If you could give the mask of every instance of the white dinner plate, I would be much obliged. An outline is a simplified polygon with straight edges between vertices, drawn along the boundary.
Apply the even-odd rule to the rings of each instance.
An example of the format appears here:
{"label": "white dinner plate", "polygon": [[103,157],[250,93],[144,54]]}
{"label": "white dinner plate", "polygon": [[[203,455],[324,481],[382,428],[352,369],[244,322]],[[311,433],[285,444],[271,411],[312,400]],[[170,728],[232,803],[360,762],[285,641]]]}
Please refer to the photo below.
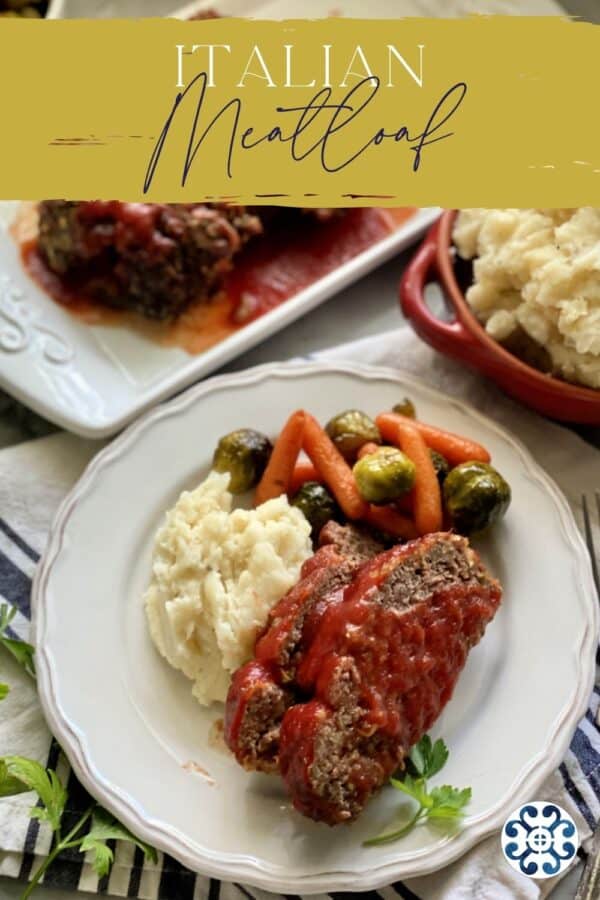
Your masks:
{"label": "white dinner plate", "polygon": [[291,323],[384,262],[416,240],[440,212],[435,209],[420,209],[394,232],[272,310],[202,353],[191,355],[179,348],[163,346],[124,326],[93,326],[76,318],[49,297],[29,276],[23,267],[17,245],[9,230],[20,204],[0,201],[0,387],[46,418],[66,429],[87,437],[100,438],[114,434],[143,411],[217,369]]}
{"label": "white dinner plate", "polygon": [[[208,380],[141,419],[96,457],[59,510],[34,586],[36,655],[40,696],[48,722],[86,788],[133,831],[198,872],[289,894],[374,889],[401,878],[423,874],[449,863],[502,824],[508,813],[524,800],[536,798],[541,784],[563,757],[592,689],[598,622],[588,557],[570,510],[556,486],[515,439],[477,411],[394,370],[339,365],[277,364]],[[219,704],[207,711],[192,699],[191,684],[157,654],[147,632],[142,597],[149,578],[153,534],[182,489],[194,487],[207,474],[218,437],[238,427],[252,426],[275,436],[291,410],[304,405],[323,421],[351,405],[375,415],[406,395],[412,397],[423,419],[482,441],[513,488],[513,502],[505,520],[476,545],[505,588],[503,604],[481,643],[472,651],[453,698],[433,730],[449,744],[450,758],[438,780],[474,791],[462,829],[452,837],[422,826],[398,843],[366,849],[361,842],[390,823],[400,800],[394,789],[384,788],[354,824],[331,829],[303,818],[291,808],[278,777],[245,773],[214,739],[213,725],[224,713]]]}

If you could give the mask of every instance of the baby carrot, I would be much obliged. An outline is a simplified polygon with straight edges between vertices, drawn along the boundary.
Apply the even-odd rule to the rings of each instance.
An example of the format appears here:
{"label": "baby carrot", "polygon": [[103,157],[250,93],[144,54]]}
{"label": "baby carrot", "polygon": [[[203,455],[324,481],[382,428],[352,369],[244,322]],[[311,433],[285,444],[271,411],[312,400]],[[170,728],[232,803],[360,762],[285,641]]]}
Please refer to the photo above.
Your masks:
{"label": "baby carrot", "polygon": [[282,494],[288,492],[294,470],[302,445],[306,415],[303,410],[298,410],[289,417],[278,437],[273,448],[270,458],[255,492],[255,505],[259,505]]}
{"label": "baby carrot", "polygon": [[303,442],[303,449],[311,460],[322,479],[334,495],[340,507],[349,519],[358,519],[362,518],[367,509],[367,505],[360,496],[350,467],[335,446],[329,437],[313,416],[307,413],[305,424]]}
{"label": "baby carrot", "polygon": [[[433,426],[392,413],[385,413],[378,417],[377,423],[382,431],[384,438],[389,439],[384,432],[388,429],[394,427],[390,424],[392,419],[397,418],[412,423],[419,431],[423,437],[427,446],[440,453],[447,459],[451,466],[455,466],[467,461],[490,462],[491,456],[485,447],[469,439]],[[380,418],[384,422],[383,431],[379,422]]]}
{"label": "baby carrot", "polygon": [[380,445],[376,444],[373,442],[367,442],[358,450],[358,458],[361,459],[365,456],[372,454],[376,452],[380,449]]}
{"label": "baby carrot", "polygon": [[311,461],[299,461],[296,465],[292,474],[289,489],[291,495],[295,494],[305,483],[310,481],[315,482],[321,482],[322,479]]}
{"label": "baby carrot", "polygon": [[416,468],[414,491],[414,518],[418,533],[422,535],[440,530],[442,526],[442,505],[440,488],[428,448],[420,431],[413,420],[394,414],[381,414],[376,421],[383,437],[399,446],[413,462]]}
{"label": "baby carrot", "polygon": [[416,538],[418,535],[415,524],[411,519],[397,511],[393,506],[380,506],[370,505],[364,519],[367,523],[380,530],[393,536],[408,540]]}

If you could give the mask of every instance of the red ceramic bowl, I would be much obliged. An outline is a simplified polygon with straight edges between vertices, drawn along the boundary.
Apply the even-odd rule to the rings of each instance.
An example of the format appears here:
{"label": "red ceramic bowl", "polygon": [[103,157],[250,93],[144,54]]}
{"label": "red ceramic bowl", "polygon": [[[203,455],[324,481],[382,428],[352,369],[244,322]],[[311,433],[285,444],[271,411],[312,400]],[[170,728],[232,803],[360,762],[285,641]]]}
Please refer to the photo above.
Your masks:
{"label": "red ceramic bowl", "polygon": [[[403,312],[419,336],[436,350],[458,360],[488,376],[510,395],[543,414],[561,421],[582,424],[600,425],[600,391],[570,384],[543,373],[523,362],[491,338],[473,314],[456,279],[452,254],[452,227],[458,210],[449,210],[433,225],[405,272],[400,285],[400,299]],[[445,322],[435,317],[427,306],[424,295],[425,285],[435,280],[441,287],[454,314],[453,321]]]}

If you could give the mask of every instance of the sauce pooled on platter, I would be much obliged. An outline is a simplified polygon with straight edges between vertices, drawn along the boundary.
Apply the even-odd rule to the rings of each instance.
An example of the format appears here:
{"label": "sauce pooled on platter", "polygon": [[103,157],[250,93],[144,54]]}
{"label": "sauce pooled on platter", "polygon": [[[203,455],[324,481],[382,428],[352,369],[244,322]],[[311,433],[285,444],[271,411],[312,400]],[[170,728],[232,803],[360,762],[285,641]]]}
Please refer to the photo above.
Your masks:
{"label": "sauce pooled on platter", "polygon": [[[58,303],[86,323],[93,325],[130,327],[164,346],[177,346],[192,354],[204,351],[280,305],[357,255],[390,235],[415,213],[414,208],[383,209],[375,208],[355,208],[319,221],[319,215],[277,213],[277,227],[271,227],[267,216],[263,235],[252,237],[236,250],[234,261],[219,274],[219,287],[209,299],[202,291],[175,318],[165,321],[155,321],[130,310],[112,308],[92,298],[86,288],[86,278],[54,272],[40,248],[35,222],[36,210],[30,206],[25,208],[12,230],[20,248],[24,266],[36,283]],[[165,248],[163,235],[154,233],[158,213],[147,204],[117,204],[129,239],[134,236],[151,248],[153,262]],[[99,219],[109,211],[113,221],[117,210],[108,203],[97,207]],[[218,226],[229,235],[227,224],[219,217]],[[113,232],[118,242],[120,220]],[[96,284],[103,271],[93,273]],[[92,216],[96,204],[87,204]]]}

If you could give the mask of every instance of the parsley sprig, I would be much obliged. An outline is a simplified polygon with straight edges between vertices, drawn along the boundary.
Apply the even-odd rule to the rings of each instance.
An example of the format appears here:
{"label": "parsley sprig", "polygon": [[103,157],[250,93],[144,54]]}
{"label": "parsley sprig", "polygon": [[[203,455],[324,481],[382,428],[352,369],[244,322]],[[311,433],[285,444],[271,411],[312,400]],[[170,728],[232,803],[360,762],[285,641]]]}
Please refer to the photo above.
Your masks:
{"label": "parsley sprig", "polygon": [[[54,769],[46,769],[37,761],[20,756],[8,755],[0,758],[0,799],[28,792],[35,792],[39,801],[30,811],[31,817],[47,823],[53,834],[51,851],[35,873],[21,896],[21,900],[27,900],[46,871],[60,853],[69,848],[77,848],[80,852],[89,854],[89,860],[99,877],[109,874],[114,858],[113,850],[107,842],[114,839],[131,842],[143,851],[145,858],[156,862],[157,857],[155,849],[139,840],[110,814],[96,803],[92,803],[68,832],[63,835],[62,822],[68,798],[68,792]],[[35,678],[34,649],[30,644],[7,637],[6,630],[17,611],[4,603],[0,607],[0,642],[25,669],[31,676]],[[0,700],[4,699],[9,691],[8,685],[0,684]]]}
{"label": "parsley sprig", "polygon": [[[107,875],[113,862],[113,852],[106,842],[112,838],[131,842],[142,850],[146,858],[156,861],[156,850],[138,839],[99,805],[92,803],[67,834],[63,835],[61,825],[69,793],[54,770],[44,768],[39,762],[19,756],[6,756],[0,759],[0,798],[30,791],[36,792],[40,802],[30,810],[30,815],[48,824],[54,835],[52,850],[38,869],[22,895],[21,900],[28,898],[44,873],[58,855],[68,848],[78,848],[81,853],[91,853],[90,862],[99,876]],[[83,829],[91,818],[90,826],[87,832]]]}
{"label": "parsley sprig", "polygon": [[0,604],[0,643],[24,668],[30,676],[35,678],[34,649],[32,645],[24,641],[12,639],[5,634],[16,613],[16,607],[11,607],[6,603]]}
{"label": "parsley sprig", "polygon": [[364,842],[364,846],[376,846],[393,842],[405,836],[417,826],[427,821],[448,826],[456,825],[464,814],[464,809],[471,799],[471,787],[460,789],[447,785],[428,789],[427,780],[437,774],[444,766],[449,756],[449,752],[443,740],[439,739],[433,743],[427,734],[412,748],[407,761],[403,779],[394,777],[390,779],[390,784],[416,802],[416,809],[395,828],[384,832]]}

